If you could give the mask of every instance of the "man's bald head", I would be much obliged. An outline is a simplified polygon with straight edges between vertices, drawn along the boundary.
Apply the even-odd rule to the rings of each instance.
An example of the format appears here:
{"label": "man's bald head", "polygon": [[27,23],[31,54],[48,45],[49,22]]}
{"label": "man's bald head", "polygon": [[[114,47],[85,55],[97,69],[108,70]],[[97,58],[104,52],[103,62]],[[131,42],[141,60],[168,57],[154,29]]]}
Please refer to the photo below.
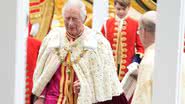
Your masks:
{"label": "man's bald head", "polygon": [[157,20],[157,12],[155,11],[150,11],[148,12],[147,12],[141,16],[140,23],[140,24],[145,31],[155,33],[155,29]]}
{"label": "man's bald head", "polygon": [[147,12],[141,16],[139,23],[139,29],[138,31],[140,35],[140,37],[145,48],[146,48],[152,44],[154,43],[155,39],[155,31],[157,19],[157,15],[156,11],[150,11],[148,12]]}

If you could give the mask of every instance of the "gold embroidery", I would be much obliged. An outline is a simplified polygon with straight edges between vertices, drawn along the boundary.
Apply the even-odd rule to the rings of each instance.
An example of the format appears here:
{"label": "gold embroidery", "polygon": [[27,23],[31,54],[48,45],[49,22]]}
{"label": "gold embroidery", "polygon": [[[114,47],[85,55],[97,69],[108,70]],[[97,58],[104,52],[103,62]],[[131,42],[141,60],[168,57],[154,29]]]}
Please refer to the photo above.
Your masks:
{"label": "gold embroidery", "polygon": [[112,34],[116,37],[117,37],[117,33]]}
{"label": "gold embroidery", "polygon": [[127,43],[122,43],[123,47],[126,47],[127,45]]}
{"label": "gold embroidery", "polygon": [[127,56],[128,55],[124,54],[123,53],[122,58],[126,58]]}
{"label": "gold embroidery", "polygon": [[[116,47],[115,48],[113,51],[114,53],[114,57],[118,72],[119,72],[118,75],[120,80],[122,80],[124,76],[125,72],[124,72],[125,70],[123,69],[126,69],[126,66],[123,65],[126,64],[126,60],[122,60],[128,57],[127,56],[125,52],[127,52],[126,45],[127,47],[127,43],[124,42],[128,39],[124,36],[127,34],[125,31],[122,31],[127,29],[126,24],[128,23],[125,21],[123,21],[123,24],[120,31],[118,31],[118,27],[115,27],[115,29],[116,33],[114,33],[114,37],[117,37],[113,39],[113,42],[115,42],[112,46]],[[117,23],[118,22],[114,23],[117,24]]]}
{"label": "gold embroidery", "polygon": [[115,38],[114,37],[113,42],[117,42],[117,39]]}
{"label": "gold embroidery", "polygon": [[126,64],[127,61],[126,60],[122,60],[122,63],[125,64]]}
{"label": "gold embroidery", "polygon": [[[40,10],[34,13],[30,13],[29,17],[30,19],[30,23],[33,24],[38,23],[39,25],[39,29],[35,37],[33,37],[42,41],[45,36],[48,32],[48,30],[49,30],[53,15],[54,11],[54,0],[44,0],[44,1],[40,3],[41,2],[38,2],[39,4],[31,6],[30,7],[30,11],[33,10]],[[32,0],[34,2],[35,0],[34,1]]]}
{"label": "gold embroidery", "polygon": [[122,37],[121,41],[122,39],[122,43],[123,42],[127,40],[127,38],[126,37]]}
{"label": "gold embroidery", "polygon": [[114,31],[118,31],[118,27],[113,28],[116,30]]}
{"label": "gold embroidery", "polygon": [[128,51],[127,48],[123,48],[122,51],[123,52],[127,52]]}
{"label": "gold embroidery", "polygon": [[[74,71],[72,66],[73,64],[77,64],[87,51],[88,50],[83,50],[79,55],[74,61],[71,61],[71,55],[72,53],[69,47],[69,49],[63,49],[67,51],[67,56],[66,54],[67,59],[66,60],[62,58],[62,57],[59,51],[59,48],[56,48],[55,51],[57,52],[57,56],[60,57],[62,65],[62,71],[61,69],[62,75],[63,75],[61,80],[60,83],[60,93],[59,98],[57,104],[60,104],[62,101],[62,96],[65,96],[66,96],[66,100],[64,102],[68,104],[74,104],[72,103],[76,104],[73,102],[76,102],[76,98],[77,98],[75,94],[73,97],[73,91],[72,87],[73,88],[72,84],[74,79]],[[63,91],[62,88],[63,90],[64,79],[63,77],[65,73],[67,74],[64,88],[65,89],[64,94],[65,95],[63,95]],[[64,70],[66,67],[66,72],[64,72]]]}
{"label": "gold embroidery", "polygon": [[128,34],[124,31],[122,31],[121,34],[122,36]]}

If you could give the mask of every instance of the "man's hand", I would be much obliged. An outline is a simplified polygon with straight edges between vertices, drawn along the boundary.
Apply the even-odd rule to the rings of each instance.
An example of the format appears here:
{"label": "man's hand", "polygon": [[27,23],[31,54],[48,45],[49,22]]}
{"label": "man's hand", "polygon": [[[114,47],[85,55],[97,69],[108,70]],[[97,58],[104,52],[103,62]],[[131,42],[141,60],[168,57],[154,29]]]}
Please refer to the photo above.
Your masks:
{"label": "man's hand", "polygon": [[44,104],[44,98],[40,98],[40,97],[33,103],[36,104]]}
{"label": "man's hand", "polygon": [[80,81],[78,80],[73,83],[74,93],[77,94],[80,92]]}

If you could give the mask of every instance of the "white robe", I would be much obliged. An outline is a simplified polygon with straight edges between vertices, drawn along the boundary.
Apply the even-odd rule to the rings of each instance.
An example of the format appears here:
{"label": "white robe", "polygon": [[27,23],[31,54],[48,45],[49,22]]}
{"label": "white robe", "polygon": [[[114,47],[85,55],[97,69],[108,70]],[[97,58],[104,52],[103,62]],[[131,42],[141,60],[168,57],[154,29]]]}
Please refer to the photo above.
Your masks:
{"label": "white robe", "polygon": [[[112,51],[109,42],[104,38],[102,34],[95,32],[87,27],[85,27],[85,29],[82,35],[71,44],[67,39],[65,35],[66,31],[65,32],[65,28],[57,28],[51,31],[50,32],[44,40],[40,49],[36,67],[33,78],[33,88],[32,92],[37,96],[41,96],[40,95],[47,84],[51,79],[54,74],[61,63],[61,62],[65,57],[67,53],[68,52],[64,49],[71,49],[72,53],[71,57],[71,61],[74,61],[80,54],[83,50],[87,50],[86,54],[83,56],[77,64],[73,64],[73,68],[80,82],[81,87],[77,102],[79,104],[90,104],[103,101],[110,100],[112,99],[112,96],[118,96],[122,93],[122,89],[116,73],[116,69],[113,58],[112,53]],[[61,60],[57,55],[56,48],[58,48],[60,52],[61,56]]]}
{"label": "white robe", "polygon": [[136,88],[131,104],[151,104],[152,102],[152,75],[154,68],[154,55],[155,55],[154,51],[154,47],[155,45],[153,44],[147,48],[145,52],[144,56],[141,62],[139,67],[138,78],[136,86]]}

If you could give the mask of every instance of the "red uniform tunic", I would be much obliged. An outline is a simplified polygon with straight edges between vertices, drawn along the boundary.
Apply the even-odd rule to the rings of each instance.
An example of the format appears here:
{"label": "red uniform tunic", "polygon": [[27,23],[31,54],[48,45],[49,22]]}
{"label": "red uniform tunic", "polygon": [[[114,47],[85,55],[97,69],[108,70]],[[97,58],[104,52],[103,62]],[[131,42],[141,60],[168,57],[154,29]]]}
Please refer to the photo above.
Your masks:
{"label": "red uniform tunic", "polygon": [[33,73],[36,65],[37,57],[39,52],[40,44],[41,46],[41,41],[40,41],[29,36],[28,35],[27,42],[27,60],[26,64],[27,62],[26,71],[26,104],[30,104],[30,100],[32,88],[33,84],[32,79]]}
{"label": "red uniform tunic", "polygon": [[135,55],[136,54],[140,54],[140,56],[143,56],[144,50],[144,48],[140,40],[140,38],[138,34],[137,33],[138,26],[138,22],[129,17],[128,17],[124,20],[123,25],[121,31],[122,32],[118,32],[118,26],[120,22],[114,18],[111,18],[107,20],[105,25],[101,28],[103,29],[101,30],[104,35],[109,41],[111,45],[113,52],[114,57],[116,65],[118,69],[118,72],[119,80],[122,80],[125,74],[128,70],[127,71],[127,66],[132,62]]}

